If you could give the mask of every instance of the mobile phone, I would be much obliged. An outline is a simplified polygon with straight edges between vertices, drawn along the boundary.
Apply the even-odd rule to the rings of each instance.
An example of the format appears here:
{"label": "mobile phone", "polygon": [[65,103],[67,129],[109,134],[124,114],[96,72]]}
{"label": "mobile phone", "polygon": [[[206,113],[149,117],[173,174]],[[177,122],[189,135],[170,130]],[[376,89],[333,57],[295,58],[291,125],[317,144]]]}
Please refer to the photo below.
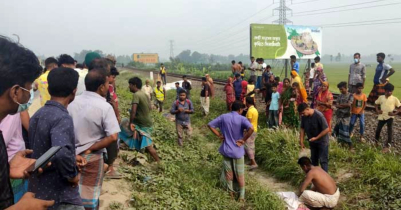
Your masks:
{"label": "mobile phone", "polygon": [[35,163],[31,165],[27,171],[30,173],[35,173],[37,172],[39,168],[43,168],[44,167],[48,164],[50,160],[61,148],[61,146],[55,146],[51,148],[45,153],[43,155],[37,159]]}

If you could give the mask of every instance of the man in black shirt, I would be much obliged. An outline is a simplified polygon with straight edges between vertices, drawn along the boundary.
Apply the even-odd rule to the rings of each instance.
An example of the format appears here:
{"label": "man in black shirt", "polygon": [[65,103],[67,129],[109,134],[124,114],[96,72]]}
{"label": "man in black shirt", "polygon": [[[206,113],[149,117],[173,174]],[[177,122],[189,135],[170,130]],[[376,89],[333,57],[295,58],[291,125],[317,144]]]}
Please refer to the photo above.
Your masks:
{"label": "man in black shirt", "polygon": [[298,111],[302,117],[301,119],[300,144],[303,151],[304,147],[304,137],[306,132],[309,143],[311,152],[311,158],[313,166],[318,166],[320,161],[321,168],[327,172],[328,172],[328,163],[329,141],[329,128],[323,114],[316,110],[309,108],[306,103],[303,103],[298,106]]}
{"label": "man in black shirt", "polygon": [[[0,121],[4,119],[7,115],[12,114],[26,110],[28,102],[30,98],[30,91],[32,88],[32,84],[36,78],[40,75],[42,69],[37,58],[33,52],[17,44],[12,42],[6,37],[0,36]],[[10,178],[18,179],[27,178],[28,174],[26,170],[32,164],[36,161],[25,157],[25,156],[31,154],[31,150],[20,151],[8,163],[7,147],[4,141],[1,130],[0,132],[0,209],[14,209],[18,210],[31,209],[46,209],[54,204],[54,201],[47,201],[35,199],[33,193],[26,193],[17,204],[13,205],[14,201],[12,187],[10,182]]]}
{"label": "man in black shirt", "polygon": [[185,74],[183,77],[184,82],[183,80],[182,84],[182,88],[186,91],[187,95],[187,99],[190,99],[190,90],[192,89],[191,84],[192,83],[188,82],[187,77]]}

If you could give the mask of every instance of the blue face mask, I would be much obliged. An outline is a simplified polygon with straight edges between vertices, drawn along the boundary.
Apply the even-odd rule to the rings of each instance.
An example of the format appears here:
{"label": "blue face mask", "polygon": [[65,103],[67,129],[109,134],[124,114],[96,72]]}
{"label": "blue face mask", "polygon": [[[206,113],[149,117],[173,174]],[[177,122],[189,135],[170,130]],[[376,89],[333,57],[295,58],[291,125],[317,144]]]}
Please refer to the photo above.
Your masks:
{"label": "blue face mask", "polygon": [[24,104],[19,104],[21,103],[16,102],[19,106],[17,112],[18,113],[25,111],[29,108],[29,105],[30,107],[32,103],[34,98],[34,93],[32,88],[30,91],[24,88],[20,87],[21,89],[25,91],[30,92],[30,98],[28,102]]}
{"label": "blue face mask", "polygon": [[359,63],[359,59],[354,59],[355,64]]}

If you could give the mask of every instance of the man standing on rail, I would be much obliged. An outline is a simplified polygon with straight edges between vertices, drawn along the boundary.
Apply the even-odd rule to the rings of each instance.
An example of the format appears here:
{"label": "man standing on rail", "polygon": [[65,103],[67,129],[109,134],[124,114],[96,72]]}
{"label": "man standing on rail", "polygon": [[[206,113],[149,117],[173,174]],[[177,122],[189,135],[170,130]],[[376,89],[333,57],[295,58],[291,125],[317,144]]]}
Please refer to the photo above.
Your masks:
{"label": "man standing on rail", "polygon": [[232,71],[233,75],[238,74],[236,73],[240,74],[242,69],[242,67],[238,64],[234,61],[236,60],[232,60]]}
{"label": "man standing on rail", "polygon": [[296,56],[294,55],[292,55],[290,56],[292,68],[294,70],[299,74],[299,62],[296,61]]}
{"label": "man standing on rail", "polygon": [[166,69],[163,63],[161,63],[160,69],[160,73],[161,79],[163,83],[163,85],[166,85],[166,73],[167,75]]}
{"label": "man standing on rail", "polygon": [[359,83],[362,83],[364,87],[365,83],[366,75],[366,69],[365,65],[360,62],[360,53],[355,53],[354,56],[354,63],[350,65],[350,67],[348,79],[349,88],[348,91],[353,94],[357,92],[357,86],[355,86]]}
{"label": "man standing on rail", "polygon": [[[241,115],[245,106],[241,101],[235,101],[232,106],[232,112],[221,115],[209,123],[208,126],[213,133],[219,138],[221,145],[218,152],[224,157],[221,177],[221,181],[233,199],[235,193],[239,193],[239,201],[245,201],[245,179],[244,170],[245,166],[244,159],[245,152],[244,145],[254,132],[253,125],[245,117]],[[220,132],[216,129],[220,129]]]}
{"label": "man standing on rail", "polygon": [[376,70],[373,82],[374,82],[374,86],[369,95],[368,100],[369,103],[374,104],[375,102],[379,97],[380,96],[385,94],[384,85],[385,87],[386,79],[388,78],[394,74],[395,70],[388,64],[384,63],[385,55],[384,53],[378,53],[377,56],[377,62],[379,63],[376,69]]}
{"label": "man standing on rail", "polygon": [[258,64],[255,60],[255,57],[251,57],[251,63],[248,69],[249,71],[250,69],[250,76],[252,80],[256,82],[256,79],[255,74]]}

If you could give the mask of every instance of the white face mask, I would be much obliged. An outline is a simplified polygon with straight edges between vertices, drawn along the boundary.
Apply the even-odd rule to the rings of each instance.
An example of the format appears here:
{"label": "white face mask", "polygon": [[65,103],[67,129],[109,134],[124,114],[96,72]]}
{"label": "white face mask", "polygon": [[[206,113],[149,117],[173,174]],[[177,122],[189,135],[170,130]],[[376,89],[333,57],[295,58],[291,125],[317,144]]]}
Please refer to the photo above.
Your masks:
{"label": "white face mask", "polygon": [[22,87],[20,87],[21,89],[25,91],[30,92],[30,98],[27,103],[23,104],[22,104],[17,101],[15,101],[19,106],[17,112],[18,113],[22,112],[27,110],[32,103],[34,98],[34,94],[33,89],[29,90],[26,89]]}
{"label": "white face mask", "polygon": [[355,64],[359,63],[359,59],[354,58],[356,59],[354,59]]}

